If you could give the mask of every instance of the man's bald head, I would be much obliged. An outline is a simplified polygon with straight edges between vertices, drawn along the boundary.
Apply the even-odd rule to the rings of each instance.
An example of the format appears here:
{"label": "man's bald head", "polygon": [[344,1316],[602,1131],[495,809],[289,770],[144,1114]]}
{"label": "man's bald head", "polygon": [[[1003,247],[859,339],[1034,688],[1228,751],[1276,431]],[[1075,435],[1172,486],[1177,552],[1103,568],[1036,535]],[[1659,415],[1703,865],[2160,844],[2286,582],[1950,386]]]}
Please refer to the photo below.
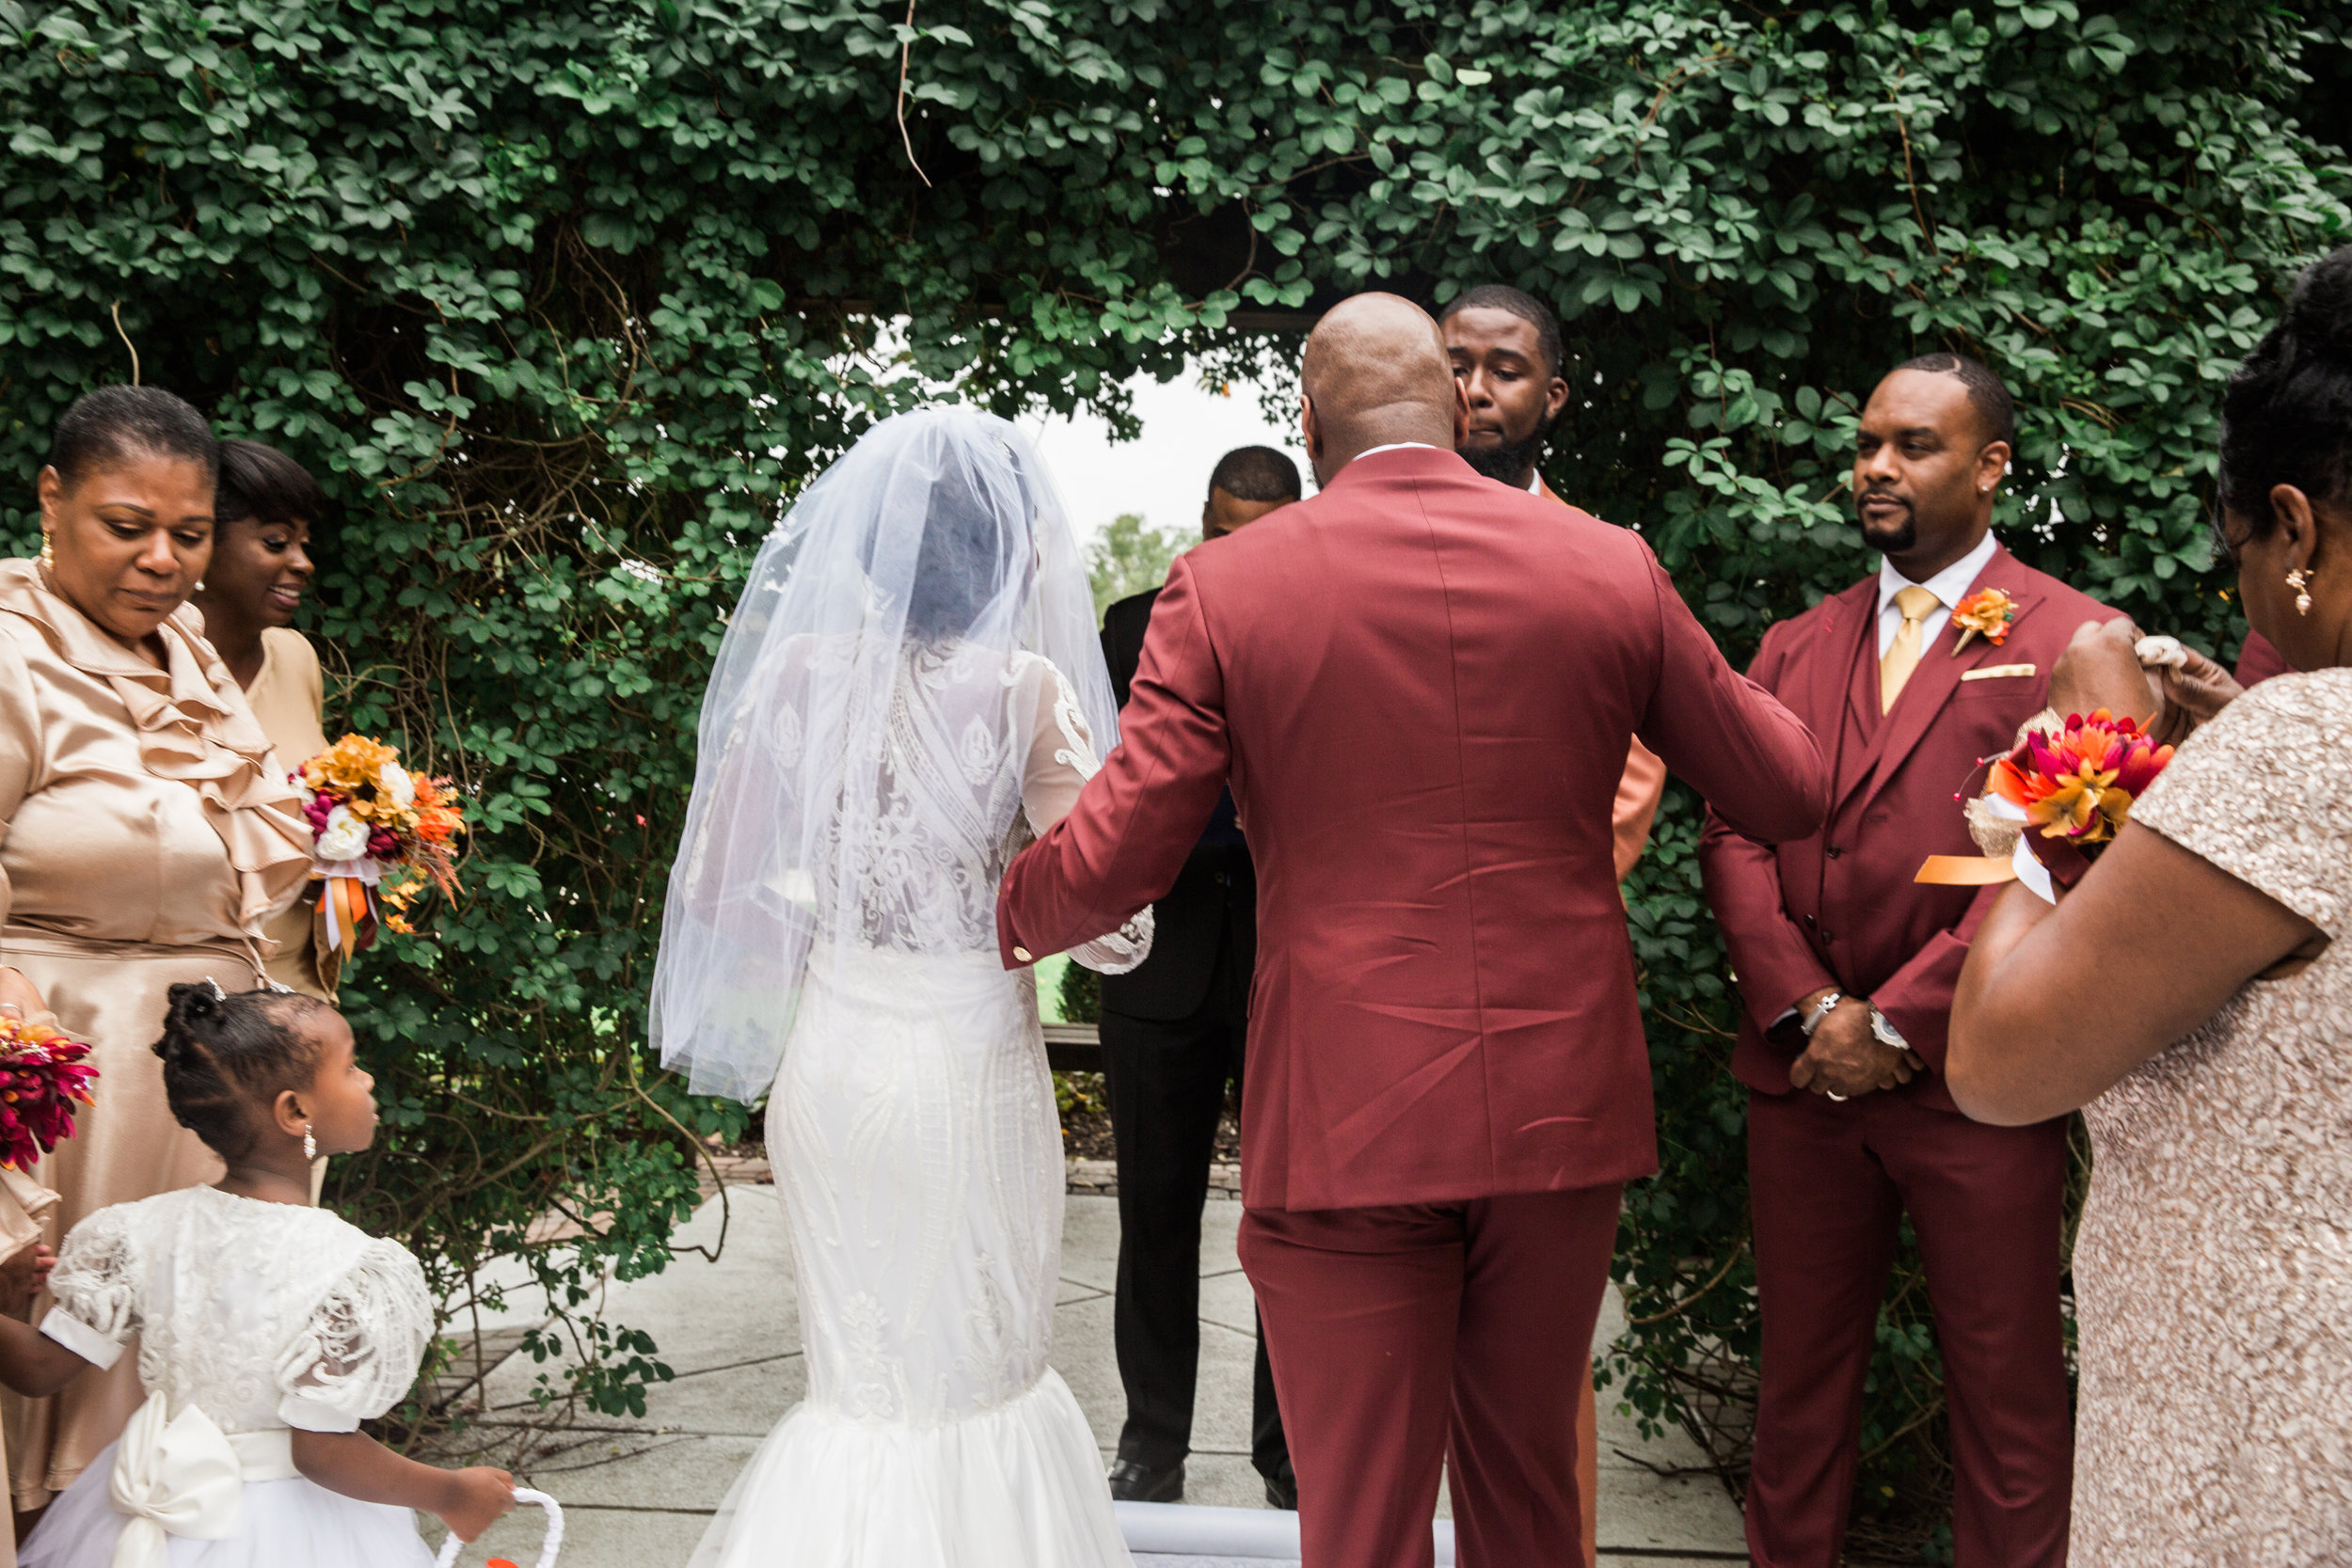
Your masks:
{"label": "man's bald head", "polygon": [[1408,440],[1453,451],[1462,436],[1461,397],[1438,325],[1421,308],[1392,293],[1370,293],[1351,297],[1327,312],[1309,336],[1301,366],[1307,447],[1319,483],[1327,483],[1349,460],[1374,447]]}

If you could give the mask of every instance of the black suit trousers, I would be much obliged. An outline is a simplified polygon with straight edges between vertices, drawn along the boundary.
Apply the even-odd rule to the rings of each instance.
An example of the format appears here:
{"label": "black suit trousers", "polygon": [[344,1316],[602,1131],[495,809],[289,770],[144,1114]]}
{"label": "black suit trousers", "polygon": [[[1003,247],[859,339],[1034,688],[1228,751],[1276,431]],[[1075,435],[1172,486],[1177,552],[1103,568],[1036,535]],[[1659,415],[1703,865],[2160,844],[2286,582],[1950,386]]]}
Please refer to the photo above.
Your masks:
{"label": "black suit trousers", "polygon": [[[1247,976],[1234,973],[1229,940],[1205,999],[1190,1017],[1168,1021],[1137,1019],[1104,1009],[1099,1027],[1117,1159],[1120,1239],[1115,1295],[1115,1348],[1128,1408],[1118,1456],[1159,1471],[1183,1462],[1190,1449],[1200,1344],[1200,1246],[1209,1169],[1228,1085],[1241,1077],[1246,1037]],[[1262,1332],[1255,1352],[1251,1460],[1262,1476],[1287,1480],[1292,1472]]]}

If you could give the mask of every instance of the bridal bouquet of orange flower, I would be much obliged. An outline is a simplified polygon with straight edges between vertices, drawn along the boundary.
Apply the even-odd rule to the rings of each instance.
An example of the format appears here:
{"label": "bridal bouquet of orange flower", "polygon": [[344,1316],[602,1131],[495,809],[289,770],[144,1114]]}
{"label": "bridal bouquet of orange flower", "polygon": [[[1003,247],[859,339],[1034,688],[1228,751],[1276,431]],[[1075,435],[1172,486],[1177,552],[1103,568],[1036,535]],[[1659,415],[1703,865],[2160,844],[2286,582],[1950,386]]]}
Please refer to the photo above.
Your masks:
{"label": "bridal bouquet of orange flower", "polygon": [[2128,818],[2132,803],[2168,765],[2174,748],[2156,745],[2131,718],[2117,719],[2102,707],[2088,718],[2070,715],[2061,730],[2051,734],[2030,732],[2010,754],[1993,764],[1989,791],[2021,810],[2024,821],[2044,840],[2058,840],[2084,855],[2111,840]]}
{"label": "bridal bouquet of orange flower", "polygon": [[[1985,864],[1966,857],[1931,856],[1916,879],[1927,882],[1979,884],[2022,879],[2046,898],[2055,898],[2054,886],[2071,886],[2128,819],[2132,805],[2169,764],[2174,748],[2157,745],[2130,717],[2118,719],[2104,707],[2088,716],[2071,715],[2058,727],[2029,729],[2009,755],[1993,760],[1985,796],[1970,807],[1971,829],[1985,852]],[[2009,845],[2005,866],[2000,846]]]}
{"label": "bridal bouquet of orange flower", "polygon": [[410,773],[399,764],[397,749],[352,733],[294,770],[292,780],[304,793],[304,809],[314,832],[314,878],[320,879],[330,951],[348,941],[355,951],[372,942],[376,923],[395,931],[407,931],[406,911],[429,884],[448,896],[455,893],[453,841],[466,828],[452,781]]}
{"label": "bridal bouquet of orange flower", "polygon": [[75,1106],[93,1104],[87,1085],[100,1074],[96,1069],[83,1065],[91,1049],[88,1044],[71,1039],[53,1028],[0,1014],[0,1165],[24,1172],[74,1131]]}

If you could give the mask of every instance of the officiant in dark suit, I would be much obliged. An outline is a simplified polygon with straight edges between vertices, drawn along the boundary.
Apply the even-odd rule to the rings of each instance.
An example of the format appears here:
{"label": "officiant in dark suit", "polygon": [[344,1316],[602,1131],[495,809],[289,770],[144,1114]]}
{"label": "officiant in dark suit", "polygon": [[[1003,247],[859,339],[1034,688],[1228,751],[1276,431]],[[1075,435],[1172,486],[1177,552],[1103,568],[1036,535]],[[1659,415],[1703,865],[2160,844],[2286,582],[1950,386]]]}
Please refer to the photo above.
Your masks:
{"label": "officiant in dark suit", "polygon": [[[1144,1501],[1181,1500],[1191,1434],[1200,1343],[1199,1298],[1200,1223],[1215,1140],[1230,1084],[1240,1082],[1256,942],[1254,871],[1227,793],[1168,894],[1155,903],[1156,934],[1152,957],[1131,974],[1102,977],[1101,1039],[1117,1157],[1120,1239],[1115,1302],[1115,1344],[1128,1411],[1109,1479],[1115,1498]],[[1202,515],[1203,538],[1216,539],[1301,497],[1295,464],[1277,449],[1254,445],[1228,452],[1214,469]],[[1295,1488],[1263,1338],[1256,1348],[1251,1454],[1274,1507],[1295,1508]],[[1116,697],[1123,708],[1159,589],[1114,602],[1105,612],[1102,641]]]}

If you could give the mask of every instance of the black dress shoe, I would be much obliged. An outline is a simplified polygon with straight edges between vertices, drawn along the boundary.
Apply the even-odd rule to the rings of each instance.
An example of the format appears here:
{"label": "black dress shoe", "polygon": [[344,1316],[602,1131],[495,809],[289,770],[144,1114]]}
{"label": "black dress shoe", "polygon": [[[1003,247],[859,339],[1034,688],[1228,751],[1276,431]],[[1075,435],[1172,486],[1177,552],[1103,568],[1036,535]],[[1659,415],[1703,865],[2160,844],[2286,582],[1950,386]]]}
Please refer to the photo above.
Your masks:
{"label": "black dress shoe", "polygon": [[1265,1494],[1269,1507],[1273,1509],[1296,1512],[1298,1495],[1295,1477],[1286,1476],[1281,1478],[1269,1477],[1264,1480]]}
{"label": "black dress shoe", "polygon": [[1184,1470],[1182,1462],[1166,1469],[1154,1470],[1136,1461],[1122,1459],[1113,1464],[1108,1472],[1109,1490],[1115,1500],[1164,1503],[1181,1502],[1184,1497]]}

